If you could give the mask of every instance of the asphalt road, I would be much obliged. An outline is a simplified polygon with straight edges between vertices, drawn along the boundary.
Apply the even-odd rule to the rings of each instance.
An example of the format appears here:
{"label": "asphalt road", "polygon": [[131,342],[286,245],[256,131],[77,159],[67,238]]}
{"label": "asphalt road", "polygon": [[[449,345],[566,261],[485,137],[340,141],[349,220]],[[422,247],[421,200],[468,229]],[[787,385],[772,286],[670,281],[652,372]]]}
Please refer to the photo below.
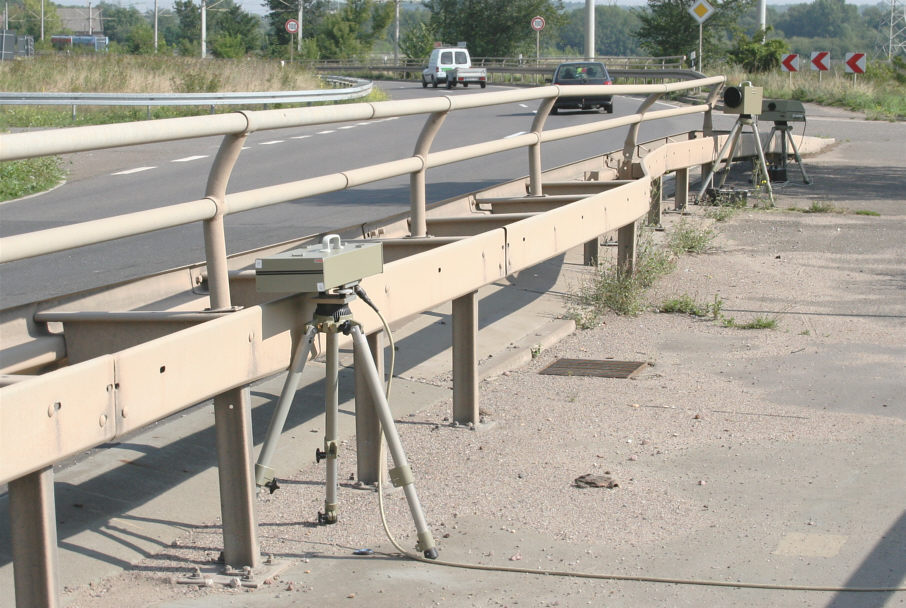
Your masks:
{"label": "asphalt road", "polygon": [[[220,142],[219,137],[96,151],[66,157],[70,175],[65,185],[41,195],[0,204],[0,235],[6,236],[189,201],[203,197],[208,173]],[[232,176],[228,191],[233,192],[352,169],[409,156],[425,119],[423,115],[402,118],[296,128],[251,134]],[[0,309],[59,296],[204,260],[201,226],[187,226],[3,265]],[[227,217],[227,249],[231,253],[382,218],[408,209],[408,178],[400,178]],[[510,104],[451,114],[435,140],[433,150],[441,150],[529,131],[538,102]],[[528,174],[526,150],[518,150],[429,170],[427,192],[430,203]],[[543,160],[544,169],[621,148],[627,127],[594,135],[544,145]],[[477,94],[473,89],[425,90],[416,82],[389,82],[379,84],[394,100],[432,96]],[[640,141],[701,127],[701,118],[696,116],[663,121],[641,128]],[[601,119],[597,113],[566,113],[548,118],[548,129]],[[614,117],[634,112],[641,100],[617,96]]]}

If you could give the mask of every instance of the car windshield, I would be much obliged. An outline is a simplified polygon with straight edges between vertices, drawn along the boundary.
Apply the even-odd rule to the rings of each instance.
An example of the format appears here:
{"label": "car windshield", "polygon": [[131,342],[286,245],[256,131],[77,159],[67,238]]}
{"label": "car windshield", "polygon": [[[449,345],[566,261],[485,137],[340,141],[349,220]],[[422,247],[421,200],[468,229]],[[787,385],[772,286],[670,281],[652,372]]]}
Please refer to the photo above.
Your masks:
{"label": "car windshield", "polygon": [[599,64],[571,64],[560,67],[557,80],[575,80],[598,79],[604,78],[603,69]]}

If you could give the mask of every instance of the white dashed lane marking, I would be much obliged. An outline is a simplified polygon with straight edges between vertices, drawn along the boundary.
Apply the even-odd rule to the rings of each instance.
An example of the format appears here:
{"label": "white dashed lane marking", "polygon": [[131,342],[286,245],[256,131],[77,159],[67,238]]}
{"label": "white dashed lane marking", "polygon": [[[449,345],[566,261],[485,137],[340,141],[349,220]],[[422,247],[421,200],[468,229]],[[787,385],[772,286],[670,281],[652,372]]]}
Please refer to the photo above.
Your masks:
{"label": "white dashed lane marking", "polygon": [[272,145],[282,143],[286,140],[270,140],[272,141],[262,142],[261,141],[260,145]]}
{"label": "white dashed lane marking", "polygon": [[156,167],[152,166],[146,167],[140,167],[132,169],[116,172],[110,175],[128,175],[145,171],[156,169]]}
{"label": "white dashed lane marking", "polygon": [[189,162],[201,159],[208,158],[208,155],[193,155],[195,156],[190,156],[178,159],[170,161],[174,163]]}

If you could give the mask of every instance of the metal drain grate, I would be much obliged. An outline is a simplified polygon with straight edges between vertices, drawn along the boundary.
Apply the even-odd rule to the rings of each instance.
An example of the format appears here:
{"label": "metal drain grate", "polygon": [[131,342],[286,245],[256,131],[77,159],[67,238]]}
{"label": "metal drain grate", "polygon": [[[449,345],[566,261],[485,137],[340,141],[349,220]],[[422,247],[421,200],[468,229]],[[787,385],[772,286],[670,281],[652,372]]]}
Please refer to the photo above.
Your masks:
{"label": "metal drain grate", "polygon": [[624,379],[633,377],[639,373],[648,365],[644,362],[607,360],[559,359],[538,373],[548,375],[575,376],[587,376]]}

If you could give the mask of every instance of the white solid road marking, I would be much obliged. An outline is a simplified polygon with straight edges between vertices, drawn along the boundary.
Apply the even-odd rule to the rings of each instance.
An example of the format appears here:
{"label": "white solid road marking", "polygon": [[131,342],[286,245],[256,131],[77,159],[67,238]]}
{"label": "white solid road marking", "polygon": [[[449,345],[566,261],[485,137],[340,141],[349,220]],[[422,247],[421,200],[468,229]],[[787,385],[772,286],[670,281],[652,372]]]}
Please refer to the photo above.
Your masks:
{"label": "white solid road marking", "polygon": [[156,167],[152,166],[146,167],[140,167],[113,173],[112,175],[127,175],[141,172],[149,170],[156,169]]}
{"label": "white solid road marking", "polygon": [[208,155],[194,155],[196,156],[191,156],[173,160],[171,162],[177,163],[178,162],[188,162],[200,159],[208,158]]}

